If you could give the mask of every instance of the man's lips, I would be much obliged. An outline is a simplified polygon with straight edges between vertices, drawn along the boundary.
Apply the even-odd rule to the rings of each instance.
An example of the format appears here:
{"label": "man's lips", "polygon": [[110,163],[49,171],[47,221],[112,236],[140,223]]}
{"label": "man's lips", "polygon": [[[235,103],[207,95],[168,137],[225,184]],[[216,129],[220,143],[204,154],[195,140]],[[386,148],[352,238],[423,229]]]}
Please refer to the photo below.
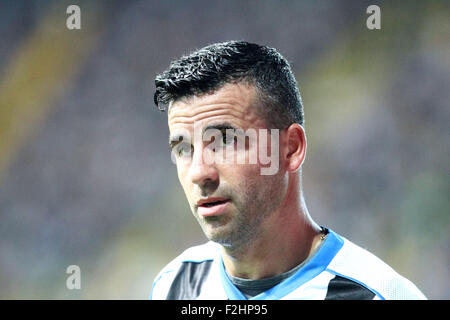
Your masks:
{"label": "man's lips", "polygon": [[216,197],[210,197],[212,198],[207,198],[199,200],[197,203],[197,209],[199,214],[204,217],[212,216],[221,214],[228,205],[230,201],[229,199]]}

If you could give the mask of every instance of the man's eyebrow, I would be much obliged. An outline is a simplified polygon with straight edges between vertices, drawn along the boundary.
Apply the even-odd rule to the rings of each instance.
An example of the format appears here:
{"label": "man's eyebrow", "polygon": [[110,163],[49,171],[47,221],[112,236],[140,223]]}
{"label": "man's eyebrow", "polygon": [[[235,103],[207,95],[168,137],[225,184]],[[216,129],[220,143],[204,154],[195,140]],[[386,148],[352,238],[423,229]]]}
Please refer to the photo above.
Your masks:
{"label": "man's eyebrow", "polygon": [[[222,131],[229,129],[236,130],[239,128],[227,122],[222,122],[224,123],[211,124],[207,126],[203,129],[203,133],[208,130],[214,129]],[[189,138],[182,134],[176,134],[174,135],[169,137],[169,146],[172,150],[178,143],[185,140],[189,140],[187,139]]]}
{"label": "man's eyebrow", "polygon": [[212,129],[216,129],[222,131],[227,130],[225,129],[230,129],[237,130],[238,128],[230,123],[226,122],[223,123],[213,124],[212,124],[205,127],[204,130],[205,131]]}

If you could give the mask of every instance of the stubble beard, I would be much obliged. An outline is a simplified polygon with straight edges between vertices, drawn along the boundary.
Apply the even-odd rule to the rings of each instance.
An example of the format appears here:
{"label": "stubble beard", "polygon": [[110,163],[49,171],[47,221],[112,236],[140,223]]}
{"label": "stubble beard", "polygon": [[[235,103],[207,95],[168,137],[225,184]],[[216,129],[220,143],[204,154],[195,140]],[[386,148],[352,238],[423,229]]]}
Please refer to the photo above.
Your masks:
{"label": "stubble beard", "polygon": [[273,181],[266,184],[261,192],[261,184],[256,185],[252,183],[239,190],[246,190],[240,198],[235,197],[231,197],[232,211],[223,216],[203,218],[196,216],[201,227],[208,239],[221,245],[230,253],[245,251],[265,230],[265,226],[264,222],[275,213],[281,202],[280,190],[278,188],[280,181]]}

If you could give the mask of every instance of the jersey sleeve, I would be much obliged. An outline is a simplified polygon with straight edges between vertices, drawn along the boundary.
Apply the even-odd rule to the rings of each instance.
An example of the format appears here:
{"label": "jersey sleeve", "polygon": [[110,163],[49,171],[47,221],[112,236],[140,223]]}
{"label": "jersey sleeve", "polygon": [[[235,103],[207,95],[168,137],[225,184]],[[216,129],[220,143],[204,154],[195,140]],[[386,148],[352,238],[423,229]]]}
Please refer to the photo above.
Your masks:
{"label": "jersey sleeve", "polygon": [[425,295],[410,281],[396,272],[396,271],[380,259],[368,251],[345,239],[343,247],[340,252],[327,268],[327,271],[338,276],[354,281],[367,288],[376,294],[375,299],[388,300],[421,300],[426,299]]}

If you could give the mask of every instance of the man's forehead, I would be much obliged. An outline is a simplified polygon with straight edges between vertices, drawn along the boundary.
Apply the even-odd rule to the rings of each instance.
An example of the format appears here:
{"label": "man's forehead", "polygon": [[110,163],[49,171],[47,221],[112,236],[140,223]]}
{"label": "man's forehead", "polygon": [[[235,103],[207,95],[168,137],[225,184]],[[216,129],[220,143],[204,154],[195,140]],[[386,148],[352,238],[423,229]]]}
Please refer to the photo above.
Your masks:
{"label": "man's forehead", "polygon": [[239,122],[243,124],[247,122],[258,122],[255,106],[255,90],[253,86],[238,84],[228,84],[211,94],[197,96],[181,99],[169,105],[168,118],[169,128],[181,125],[203,125],[204,122],[218,121],[223,120]]}

